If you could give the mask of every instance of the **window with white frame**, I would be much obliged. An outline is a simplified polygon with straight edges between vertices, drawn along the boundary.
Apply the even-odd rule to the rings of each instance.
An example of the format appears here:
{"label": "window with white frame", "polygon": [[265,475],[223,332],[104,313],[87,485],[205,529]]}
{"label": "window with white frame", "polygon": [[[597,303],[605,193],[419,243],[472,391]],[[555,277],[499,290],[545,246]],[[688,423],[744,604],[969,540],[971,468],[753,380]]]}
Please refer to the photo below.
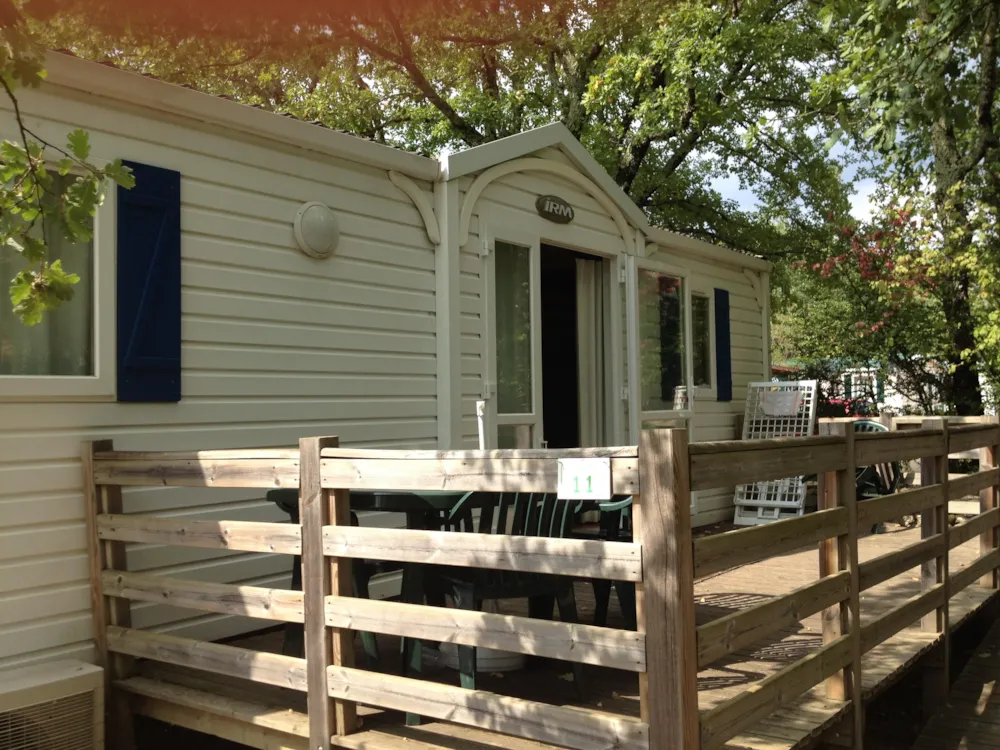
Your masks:
{"label": "window with white frame", "polygon": [[693,293],[691,299],[692,337],[692,375],[693,385],[697,388],[713,388],[713,327],[711,298],[707,295],[700,293]]}
{"label": "window with white frame", "polygon": [[683,280],[675,276],[642,268],[639,272],[638,285],[639,363],[642,412],[667,412],[682,411],[688,409],[688,397],[685,340],[685,301]]}
{"label": "window with white frame", "polygon": [[[8,302],[0,305],[0,376],[93,376],[96,372],[94,293],[95,248],[93,241],[76,242],[68,238],[59,225],[55,194],[49,193],[44,200],[47,210],[44,217],[37,222],[33,230],[45,239],[49,249],[49,260],[61,260],[64,270],[77,273],[82,278],[73,288],[73,297],[54,310],[48,311],[41,322],[33,326],[23,325]],[[24,259],[10,251],[0,253],[0,279],[7,283],[21,271]],[[61,194],[65,184],[56,184],[56,193]],[[55,179],[65,181],[74,179],[69,176]]]}
{"label": "window with white frame", "polygon": [[[38,326],[26,327],[13,312],[8,297],[6,305],[0,305],[0,400],[34,398],[114,398],[116,390],[115,375],[115,279],[117,190],[110,188],[92,220],[91,241],[76,243],[66,238],[59,226],[55,210],[47,212],[46,221],[39,220],[34,230],[44,234],[52,260],[61,259],[65,271],[78,274],[81,280],[74,285],[74,297],[55,310],[47,311]],[[0,277],[6,285],[24,267],[17,254],[0,252]],[[76,177],[71,174],[60,179],[71,180]]]}

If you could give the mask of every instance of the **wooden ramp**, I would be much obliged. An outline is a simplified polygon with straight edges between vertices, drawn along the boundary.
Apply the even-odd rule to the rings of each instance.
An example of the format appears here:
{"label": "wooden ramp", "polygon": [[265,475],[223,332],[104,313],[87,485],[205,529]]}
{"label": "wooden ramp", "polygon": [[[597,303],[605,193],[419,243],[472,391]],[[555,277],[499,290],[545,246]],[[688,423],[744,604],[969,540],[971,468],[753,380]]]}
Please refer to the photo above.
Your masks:
{"label": "wooden ramp", "polygon": [[952,686],[946,706],[933,716],[914,745],[912,750],[1000,750],[1000,620],[993,624],[986,638],[972,656],[956,683]]}

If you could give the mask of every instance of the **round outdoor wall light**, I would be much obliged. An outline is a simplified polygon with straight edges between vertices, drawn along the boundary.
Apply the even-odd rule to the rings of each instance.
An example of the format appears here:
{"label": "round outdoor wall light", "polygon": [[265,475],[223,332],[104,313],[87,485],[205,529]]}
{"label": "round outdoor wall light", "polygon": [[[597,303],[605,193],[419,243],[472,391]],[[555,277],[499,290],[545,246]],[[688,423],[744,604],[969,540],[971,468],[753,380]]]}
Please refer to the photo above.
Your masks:
{"label": "round outdoor wall light", "polygon": [[340,235],[338,223],[334,212],[325,204],[313,201],[303,204],[296,213],[294,224],[294,230],[295,238],[300,249],[309,256],[320,259],[329,257],[337,247]]}

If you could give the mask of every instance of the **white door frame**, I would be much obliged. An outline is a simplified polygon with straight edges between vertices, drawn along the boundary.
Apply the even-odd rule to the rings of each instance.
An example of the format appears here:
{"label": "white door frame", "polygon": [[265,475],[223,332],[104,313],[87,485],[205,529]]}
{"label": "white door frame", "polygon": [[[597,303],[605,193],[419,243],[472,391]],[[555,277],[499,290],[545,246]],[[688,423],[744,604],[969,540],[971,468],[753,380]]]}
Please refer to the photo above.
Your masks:
{"label": "white door frame", "polygon": [[[480,201],[478,218],[484,273],[486,356],[483,396],[486,402],[483,421],[488,448],[496,448],[499,425],[533,424],[533,447],[540,447],[544,441],[542,409],[541,306],[540,272],[541,244],[550,244],[611,261],[608,320],[602,335],[611,334],[606,350],[606,401],[609,411],[607,423],[610,427],[609,443],[622,443],[625,439],[624,405],[618,394],[623,394],[623,370],[618,359],[623,351],[622,300],[620,284],[614,283],[625,254],[624,241],[619,240],[621,247],[609,247],[614,241],[598,244],[593,231],[567,225],[557,225],[540,217]],[[531,415],[499,415],[497,410],[495,260],[497,241],[529,247],[531,252],[532,338],[532,380],[533,408]]]}

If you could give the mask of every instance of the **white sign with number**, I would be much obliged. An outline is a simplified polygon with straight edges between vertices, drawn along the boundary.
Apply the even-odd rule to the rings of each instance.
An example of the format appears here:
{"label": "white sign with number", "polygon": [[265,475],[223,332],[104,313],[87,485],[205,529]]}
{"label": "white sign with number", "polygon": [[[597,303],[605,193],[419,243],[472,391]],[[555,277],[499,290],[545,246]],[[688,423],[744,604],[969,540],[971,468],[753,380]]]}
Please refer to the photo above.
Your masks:
{"label": "white sign with number", "polygon": [[567,500],[592,500],[599,501],[612,499],[611,457],[599,457],[597,458],[558,458],[558,481],[557,498]]}

